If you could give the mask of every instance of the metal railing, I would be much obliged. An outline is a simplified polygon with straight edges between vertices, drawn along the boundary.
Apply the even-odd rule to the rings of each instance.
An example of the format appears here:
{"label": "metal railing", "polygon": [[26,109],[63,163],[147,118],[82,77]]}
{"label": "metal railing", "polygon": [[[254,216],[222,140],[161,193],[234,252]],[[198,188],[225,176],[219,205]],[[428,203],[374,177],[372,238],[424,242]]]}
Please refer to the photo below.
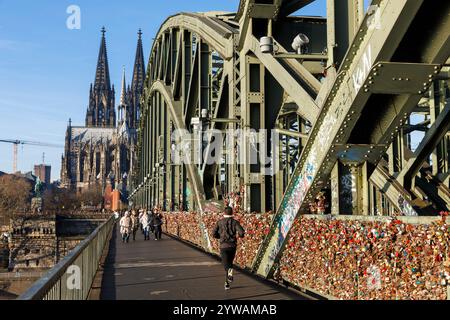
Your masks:
{"label": "metal railing", "polygon": [[18,297],[18,300],[83,300],[87,299],[102,256],[103,251],[108,240],[115,223],[113,216],[100,226],[87,238],[83,241],[46,274],[29,288],[25,293]]}

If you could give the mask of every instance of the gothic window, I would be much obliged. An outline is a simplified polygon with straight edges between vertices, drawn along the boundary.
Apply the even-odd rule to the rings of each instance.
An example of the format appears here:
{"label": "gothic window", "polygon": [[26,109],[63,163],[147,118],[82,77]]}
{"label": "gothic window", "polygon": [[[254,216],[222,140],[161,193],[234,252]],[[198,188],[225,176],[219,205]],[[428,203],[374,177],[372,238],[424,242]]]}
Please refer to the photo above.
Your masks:
{"label": "gothic window", "polygon": [[96,155],[96,175],[97,177],[100,173],[100,171],[101,157],[100,152],[97,152]]}
{"label": "gothic window", "polygon": [[80,175],[80,182],[83,182],[84,180],[84,170],[85,158],[85,154],[83,153],[81,154],[80,165],[79,171]]}

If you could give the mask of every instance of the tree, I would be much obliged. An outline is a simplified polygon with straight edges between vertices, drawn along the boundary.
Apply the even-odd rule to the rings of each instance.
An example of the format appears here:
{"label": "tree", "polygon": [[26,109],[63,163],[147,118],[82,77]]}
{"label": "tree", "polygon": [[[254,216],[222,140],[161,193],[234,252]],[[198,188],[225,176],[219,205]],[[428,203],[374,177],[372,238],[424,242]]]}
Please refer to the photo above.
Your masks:
{"label": "tree", "polygon": [[78,195],[79,200],[83,206],[98,206],[103,204],[103,194],[101,186],[97,185],[96,185],[84,190]]}
{"label": "tree", "polygon": [[33,185],[30,181],[24,178],[13,175],[4,175],[0,177],[0,214],[4,217],[11,217],[14,213],[23,212],[29,210],[30,206],[30,202],[32,194],[32,189]]}
{"label": "tree", "polygon": [[76,209],[80,207],[80,201],[77,196],[76,193],[68,189],[62,188],[49,188],[44,192],[43,197],[44,207],[44,211],[50,211],[59,212],[63,211]]}

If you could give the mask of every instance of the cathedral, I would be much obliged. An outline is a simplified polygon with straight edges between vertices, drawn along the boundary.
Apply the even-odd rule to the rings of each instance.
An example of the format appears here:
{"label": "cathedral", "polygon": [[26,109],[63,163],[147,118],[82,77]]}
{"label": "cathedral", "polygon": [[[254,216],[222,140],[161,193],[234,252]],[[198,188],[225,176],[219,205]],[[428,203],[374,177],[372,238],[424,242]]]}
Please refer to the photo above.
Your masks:
{"label": "cathedral", "polygon": [[137,141],[137,130],[139,125],[140,107],[140,98],[143,91],[145,76],[145,67],[142,42],[142,33],[139,29],[136,54],[131,85],[127,86],[124,69],[123,72],[120,99],[116,114],[115,95],[115,87],[111,85],[110,78],[105,33],[105,28],[103,28],[94,84],[91,84],[89,94],[89,103],[86,113],[85,126],[74,126],[70,119],[66,132],[64,156],[62,156],[61,177],[61,186],[79,191],[94,186],[101,186],[103,191],[108,185],[121,191],[126,191],[128,183],[131,179],[134,165],[136,161],[135,152]]}

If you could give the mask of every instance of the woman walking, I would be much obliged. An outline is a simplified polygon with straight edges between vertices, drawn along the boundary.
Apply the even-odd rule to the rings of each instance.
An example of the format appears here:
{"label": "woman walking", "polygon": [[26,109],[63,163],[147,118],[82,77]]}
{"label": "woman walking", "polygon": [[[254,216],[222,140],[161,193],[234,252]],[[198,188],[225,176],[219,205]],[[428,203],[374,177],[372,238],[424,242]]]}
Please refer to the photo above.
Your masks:
{"label": "woman walking", "polygon": [[147,211],[143,211],[141,217],[140,221],[142,226],[144,235],[144,239],[145,241],[150,240],[150,220]]}
{"label": "woman walking", "polygon": [[120,226],[120,232],[122,236],[122,242],[125,243],[125,242],[128,243],[129,241],[130,236],[132,228],[132,221],[130,215],[131,214],[127,211],[123,217],[121,219],[119,224]]}
{"label": "woman walking", "polygon": [[133,209],[131,217],[132,224],[132,228],[133,240],[134,242],[136,239],[136,234],[139,228],[139,220],[136,212]]}

